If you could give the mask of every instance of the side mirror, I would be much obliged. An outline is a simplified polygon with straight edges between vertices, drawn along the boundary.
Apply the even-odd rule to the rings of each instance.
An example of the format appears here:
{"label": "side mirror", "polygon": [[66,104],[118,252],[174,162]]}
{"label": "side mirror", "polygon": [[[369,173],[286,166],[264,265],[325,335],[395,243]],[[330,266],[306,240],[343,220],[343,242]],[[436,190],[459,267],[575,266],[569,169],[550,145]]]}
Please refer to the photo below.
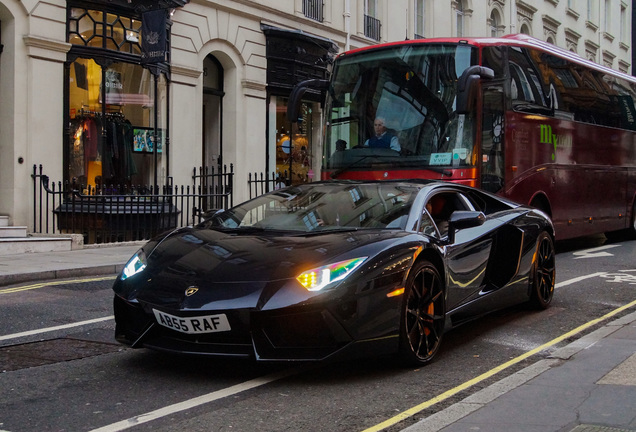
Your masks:
{"label": "side mirror", "polygon": [[287,109],[287,117],[290,122],[294,123],[298,121],[301,100],[306,91],[310,89],[320,90],[321,92],[329,88],[329,81],[320,79],[312,79],[310,80],[306,80],[299,83],[293,88],[289,98]]}
{"label": "side mirror", "polygon": [[474,98],[473,96],[475,88],[480,79],[490,79],[494,78],[494,71],[490,68],[479,66],[471,66],[464,71],[458,80],[457,89],[457,93],[456,112],[459,114],[467,114],[470,110],[470,103]]}
{"label": "side mirror", "polygon": [[457,230],[462,229],[476,227],[481,225],[485,222],[486,218],[485,214],[480,211],[455,211],[450,215],[448,230],[448,237],[449,243],[454,243],[455,239],[455,234]]}

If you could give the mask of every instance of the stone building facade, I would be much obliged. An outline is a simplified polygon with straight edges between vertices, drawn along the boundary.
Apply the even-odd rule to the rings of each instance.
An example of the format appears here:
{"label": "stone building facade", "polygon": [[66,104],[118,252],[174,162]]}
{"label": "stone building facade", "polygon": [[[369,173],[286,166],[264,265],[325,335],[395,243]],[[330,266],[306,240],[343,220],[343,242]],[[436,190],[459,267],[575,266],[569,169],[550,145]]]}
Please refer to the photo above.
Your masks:
{"label": "stone building facade", "polygon": [[46,0],[0,0],[0,214],[8,215],[14,225],[30,225],[34,194],[32,168],[39,164],[52,180],[79,181],[91,187],[105,183],[152,184],[190,184],[193,168],[234,166],[234,202],[248,198],[248,176],[252,173],[292,172],[294,183],[320,177],[320,100],[309,93],[303,107],[303,130],[291,129],[285,113],[286,99],[293,85],[303,79],[328,76],[330,61],[338,52],[379,43],[442,36],[494,36],[524,32],[625,73],[632,72],[632,4],[625,0],[337,0],[159,0]]}

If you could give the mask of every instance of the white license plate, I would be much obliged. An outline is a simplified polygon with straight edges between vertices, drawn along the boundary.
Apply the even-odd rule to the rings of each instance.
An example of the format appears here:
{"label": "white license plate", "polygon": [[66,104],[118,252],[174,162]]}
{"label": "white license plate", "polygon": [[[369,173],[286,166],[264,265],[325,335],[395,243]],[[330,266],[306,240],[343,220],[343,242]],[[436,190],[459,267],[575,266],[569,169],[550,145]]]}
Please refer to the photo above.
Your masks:
{"label": "white license plate", "polygon": [[154,314],[158,324],[176,331],[188,334],[201,334],[228,331],[232,330],[225,314],[221,314],[193,317],[181,317],[175,316],[153,309]]}

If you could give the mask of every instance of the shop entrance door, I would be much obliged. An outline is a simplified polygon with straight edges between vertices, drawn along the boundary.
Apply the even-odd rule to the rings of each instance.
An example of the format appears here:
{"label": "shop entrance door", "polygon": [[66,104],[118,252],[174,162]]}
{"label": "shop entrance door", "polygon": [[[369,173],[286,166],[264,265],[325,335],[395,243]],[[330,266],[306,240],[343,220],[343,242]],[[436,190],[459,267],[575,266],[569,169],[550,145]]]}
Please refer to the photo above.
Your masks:
{"label": "shop entrance door", "polygon": [[222,143],[222,126],[223,112],[222,108],[223,90],[223,70],[219,61],[211,55],[208,55],[204,61],[203,70],[203,90],[202,125],[203,129],[202,134],[203,139],[202,146],[202,161],[204,166],[210,171],[218,172],[222,169],[223,161],[222,152],[223,148]]}

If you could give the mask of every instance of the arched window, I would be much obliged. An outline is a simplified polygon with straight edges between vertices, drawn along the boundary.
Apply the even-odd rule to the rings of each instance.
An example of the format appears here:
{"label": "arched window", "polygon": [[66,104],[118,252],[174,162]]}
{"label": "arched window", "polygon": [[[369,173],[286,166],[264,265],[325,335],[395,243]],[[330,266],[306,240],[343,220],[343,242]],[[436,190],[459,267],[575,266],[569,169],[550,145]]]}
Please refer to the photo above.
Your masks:
{"label": "arched window", "polygon": [[456,27],[457,37],[461,37],[464,36],[464,19],[465,15],[464,10],[464,5],[462,0],[458,0],[456,4]]}
{"label": "arched window", "polygon": [[416,39],[425,38],[425,0],[415,0],[415,18],[414,35]]}
{"label": "arched window", "polygon": [[532,36],[531,35],[530,27],[525,23],[521,25],[520,32],[520,33],[528,35]]}
{"label": "arched window", "polygon": [[499,13],[496,9],[493,9],[490,16],[490,25],[491,37],[495,37],[499,36],[499,28],[501,24],[501,21]]}

